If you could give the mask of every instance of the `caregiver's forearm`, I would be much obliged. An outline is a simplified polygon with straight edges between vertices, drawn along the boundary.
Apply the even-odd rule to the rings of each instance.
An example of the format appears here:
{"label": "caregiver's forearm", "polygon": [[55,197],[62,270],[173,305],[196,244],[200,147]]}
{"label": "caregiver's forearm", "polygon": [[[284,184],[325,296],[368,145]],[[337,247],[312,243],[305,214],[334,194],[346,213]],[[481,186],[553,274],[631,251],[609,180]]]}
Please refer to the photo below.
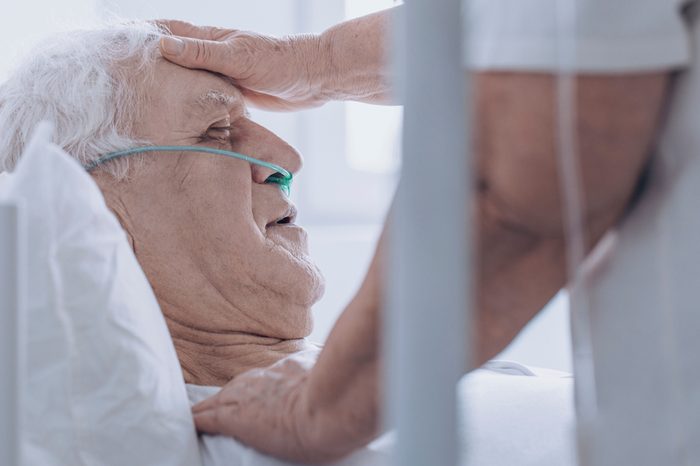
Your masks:
{"label": "caregiver's forearm", "polygon": [[299,416],[305,423],[298,430],[306,432],[307,450],[317,456],[313,459],[326,461],[340,458],[370,442],[379,432],[381,380],[380,367],[380,306],[382,299],[383,265],[386,234],[383,234],[366,277],[359,291],[343,313],[329,336],[316,364],[312,370],[304,390],[301,404],[306,410],[307,416]]}
{"label": "caregiver's forearm", "polygon": [[[477,76],[476,149],[479,183],[474,202],[478,262],[474,265],[476,297],[472,335],[472,361],[467,370],[480,365],[502,350],[567,281],[565,241],[556,152],[555,78],[545,75],[501,74]],[[380,318],[384,234],[363,286],[336,325],[302,391],[298,431],[306,431],[305,450],[320,460],[339,458],[372,439],[378,432],[380,409]],[[581,139],[577,162],[581,169],[587,247],[591,247],[621,216],[628,205],[653,143],[668,81],[665,73],[638,76],[583,78],[579,81],[579,111],[577,122]]]}
{"label": "caregiver's forearm", "polygon": [[389,59],[390,23],[392,18],[401,7],[397,7],[344,22],[334,26],[322,33],[321,42],[323,51],[321,65],[327,68],[318,77],[325,80],[323,87],[325,95],[321,98],[326,101],[335,100],[351,100],[372,103],[390,103],[390,68]]}

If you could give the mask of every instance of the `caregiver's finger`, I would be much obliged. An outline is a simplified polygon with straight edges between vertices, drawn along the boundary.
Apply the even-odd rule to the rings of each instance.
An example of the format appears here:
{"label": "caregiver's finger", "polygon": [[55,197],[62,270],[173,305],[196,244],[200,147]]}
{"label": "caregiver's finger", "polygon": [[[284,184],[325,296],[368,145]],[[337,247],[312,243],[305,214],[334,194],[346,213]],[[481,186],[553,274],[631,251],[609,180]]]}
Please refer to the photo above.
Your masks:
{"label": "caregiver's finger", "polygon": [[216,395],[213,396],[193,405],[191,409],[192,413],[198,413],[210,409],[212,409],[220,405],[220,401]]}
{"label": "caregiver's finger", "polygon": [[185,21],[177,20],[172,20],[160,19],[154,21],[154,23],[170,32],[173,36],[180,36],[189,38],[209,40],[220,40],[230,33],[235,32],[235,30],[221,28],[209,26],[199,26]]}
{"label": "caregiver's finger", "polygon": [[221,406],[216,408],[207,410],[194,414],[193,417],[196,429],[200,432],[212,434],[224,434],[233,436],[236,430],[234,425],[237,421],[236,410],[226,406]]}
{"label": "caregiver's finger", "polygon": [[167,59],[179,65],[189,68],[204,69],[226,75],[230,75],[232,63],[235,63],[232,48],[230,44],[226,42],[211,41],[211,40],[164,36],[160,41],[160,49],[163,56]]}
{"label": "caregiver's finger", "polygon": [[193,415],[195,426],[198,432],[209,433],[220,433],[220,417],[216,414],[217,410],[213,409],[209,409]]}
{"label": "caregiver's finger", "polygon": [[318,102],[311,102],[307,101],[299,103],[281,98],[273,95],[258,92],[245,88],[240,88],[239,90],[242,94],[247,104],[251,106],[259,109],[271,111],[286,112],[296,111],[316,107],[321,105],[325,102],[319,100]]}

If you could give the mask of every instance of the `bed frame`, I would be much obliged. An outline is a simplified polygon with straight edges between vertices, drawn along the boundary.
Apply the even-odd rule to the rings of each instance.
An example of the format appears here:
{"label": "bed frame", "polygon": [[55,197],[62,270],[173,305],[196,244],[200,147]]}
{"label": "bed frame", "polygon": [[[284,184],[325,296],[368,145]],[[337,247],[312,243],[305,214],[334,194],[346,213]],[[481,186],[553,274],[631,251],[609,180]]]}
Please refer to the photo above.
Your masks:
{"label": "bed frame", "polygon": [[[467,360],[465,336],[468,332],[466,311],[469,307],[469,252],[467,208],[455,207],[445,199],[467,199],[470,193],[467,151],[466,82],[462,46],[462,2],[458,0],[412,0],[404,5],[405,16],[395,21],[396,76],[405,77],[399,88],[403,90],[404,114],[402,174],[394,206],[390,258],[388,335],[386,352],[389,356],[385,375],[390,424],[397,430],[397,445],[394,464],[403,466],[454,465],[459,464],[459,415],[456,384],[463,373]],[[426,336],[436,344],[416,345],[416,341],[426,341]],[[439,85],[433,85],[436,71],[440,70]]]}
{"label": "bed frame", "polygon": [[20,206],[0,202],[0,465],[15,466],[20,465],[19,438],[20,427],[21,375],[20,369],[23,365],[23,333],[24,277],[23,271],[24,250],[23,218]]}

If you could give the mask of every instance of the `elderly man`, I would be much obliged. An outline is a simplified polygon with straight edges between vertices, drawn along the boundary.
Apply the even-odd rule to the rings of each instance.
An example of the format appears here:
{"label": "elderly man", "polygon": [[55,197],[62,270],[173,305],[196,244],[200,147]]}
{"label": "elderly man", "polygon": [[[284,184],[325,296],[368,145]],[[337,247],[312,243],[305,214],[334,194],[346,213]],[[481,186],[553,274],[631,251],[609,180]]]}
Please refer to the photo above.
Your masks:
{"label": "elderly man", "polygon": [[[311,307],[323,293],[323,279],[308,255],[305,231],[294,224],[296,209],[277,185],[264,183],[273,170],[217,155],[165,152],[135,161],[116,160],[92,170],[109,206],[118,217],[157,296],[172,335],[187,382],[202,385],[221,385],[248,369],[268,366],[283,356],[307,348],[304,339],[312,329]],[[126,148],[139,140],[150,144],[199,146],[235,150],[278,165],[295,174],[302,166],[301,156],[287,143],[249,119],[241,93],[228,80],[209,72],[188,70],[156,57],[158,29],[141,25],[74,35],[73,40],[91,40],[80,61],[71,54],[70,41],[60,41],[4,85],[0,93],[3,166],[11,169],[24,142],[24,132],[44,117],[56,121],[58,142],[84,163],[114,148]],[[113,44],[124,49],[101,53],[98,47],[109,48]],[[145,70],[142,76],[135,74],[139,66]],[[116,133],[124,138],[114,141]]]}

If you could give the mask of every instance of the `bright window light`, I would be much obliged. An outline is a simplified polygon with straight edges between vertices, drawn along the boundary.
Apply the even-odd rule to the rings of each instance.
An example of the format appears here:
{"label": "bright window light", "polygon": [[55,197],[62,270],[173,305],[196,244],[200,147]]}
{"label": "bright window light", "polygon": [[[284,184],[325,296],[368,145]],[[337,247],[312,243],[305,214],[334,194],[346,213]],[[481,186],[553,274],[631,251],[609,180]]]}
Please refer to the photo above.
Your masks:
{"label": "bright window light", "polygon": [[391,174],[398,171],[400,164],[400,155],[399,151],[401,136],[402,108],[374,106],[358,103],[347,103],[346,108],[346,154],[348,165],[358,171],[381,174]]}
{"label": "bright window light", "polygon": [[[401,136],[402,109],[398,107],[391,107],[373,106],[356,103],[347,103],[346,108],[346,156],[348,165],[352,168],[359,171],[377,174],[393,174],[398,170],[400,163],[399,151]],[[345,0],[345,13],[346,19],[361,16],[398,5],[403,3],[395,0]]]}
{"label": "bright window light", "polygon": [[389,8],[403,3],[402,1],[396,0],[345,0],[345,13],[346,19],[348,19],[369,14],[373,12]]}

